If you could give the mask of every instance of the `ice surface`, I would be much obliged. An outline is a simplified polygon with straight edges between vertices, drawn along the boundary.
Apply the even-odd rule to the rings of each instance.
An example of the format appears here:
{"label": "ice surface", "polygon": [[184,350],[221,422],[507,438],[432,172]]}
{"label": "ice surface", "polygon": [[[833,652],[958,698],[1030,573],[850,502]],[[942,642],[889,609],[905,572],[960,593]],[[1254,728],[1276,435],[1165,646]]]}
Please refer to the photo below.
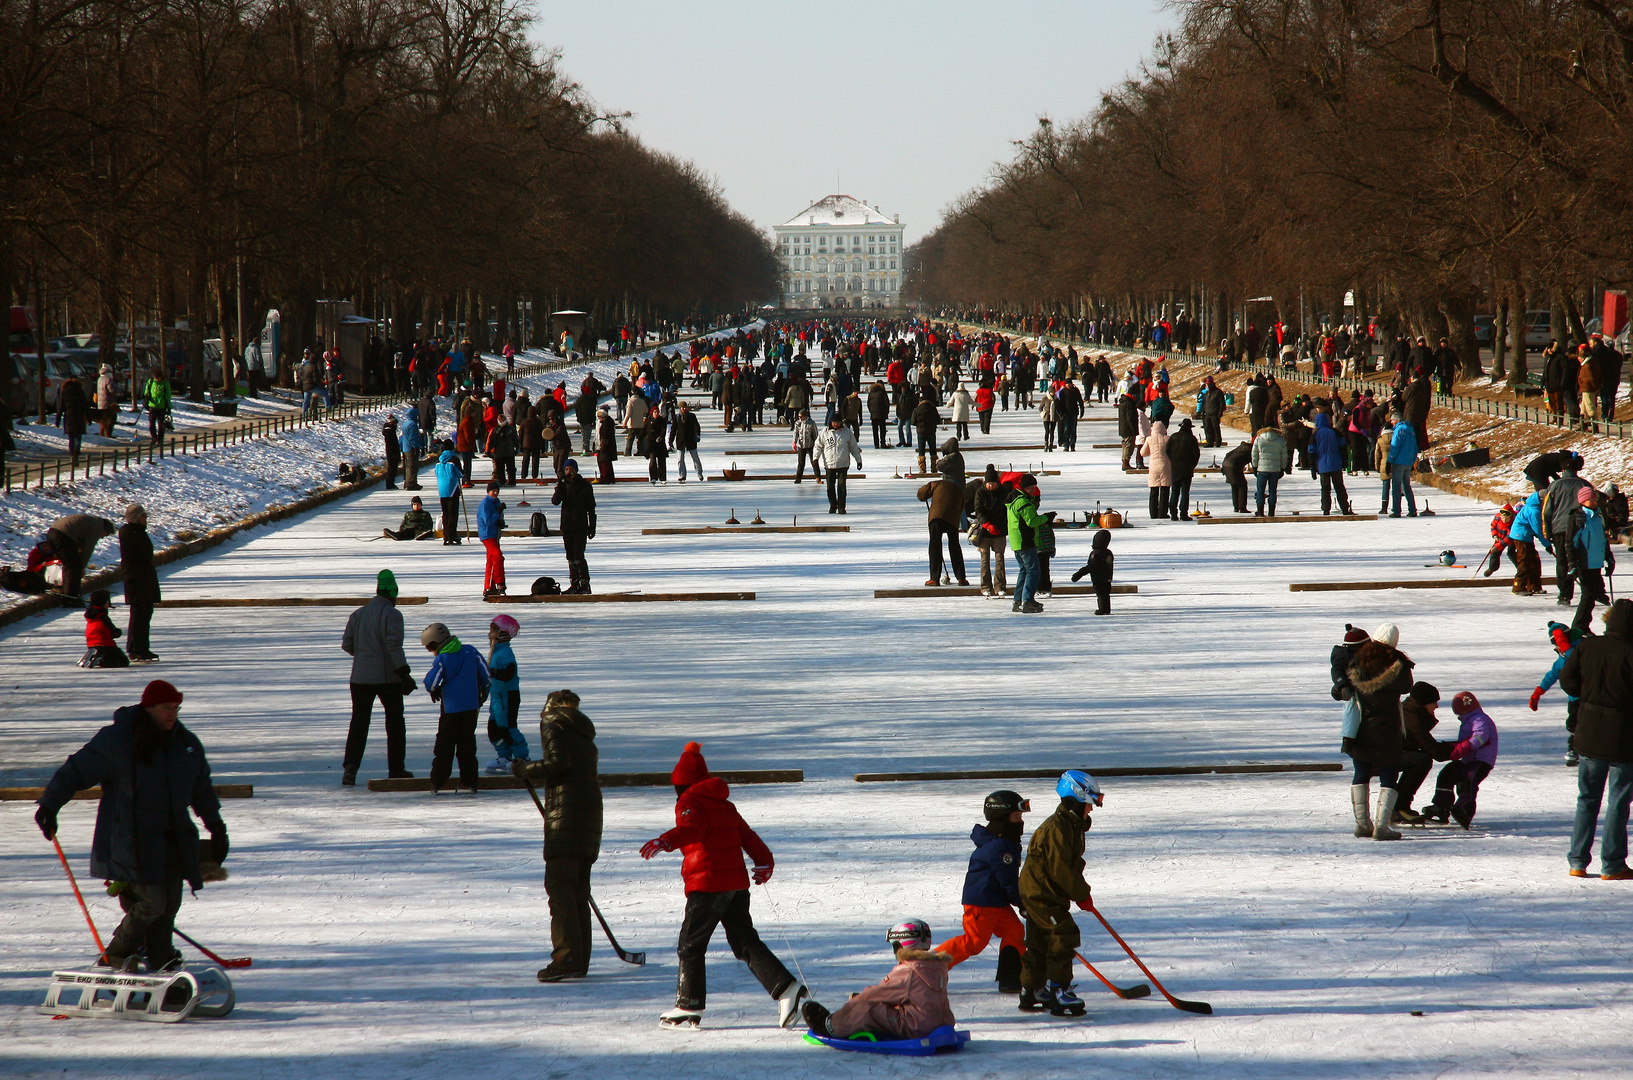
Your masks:
{"label": "ice surface", "polygon": [[[1440,577],[1439,550],[1485,551],[1490,508],[1433,491],[1435,518],[1361,523],[1197,527],[1146,519],[1144,477],[1121,474],[1115,450],[1049,454],[1043,505],[1069,515],[1103,502],[1128,512],[1135,527],[1116,533],[1118,580],[1140,586],[1101,620],[1086,597],[1048,599],[1039,617],[984,599],[873,600],[873,588],[923,583],[926,531],[907,450],[873,451],[863,430],[868,479],[850,484],[850,534],[641,537],[641,526],[720,523],[728,515],[831,524],[819,485],[675,483],[598,488],[600,531],[589,555],[596,590],[755,589],[754,603],[503,606],[481,604],[481,548],[363,541],[400,518],[407,496],[374,489],[160,570],[166,596],[364,595],[382,566],[431,604],[403,609],[411,633],[438,619],[475,644],[499,610],[518,617],[524,719],[559,685],[583,694],[607,772],[668,769],[685,741],[699,739],[713,768],[801,767],[807,784],[735,788],[737,804],[777,854],[777,874],[752,900],[763,937],[832,1006],[888,969],[884,928],[910,915],[927,918],[940,941],[956,929],[969,830],[986,790],[1013,785],[1048,812],[1046,781],[855,784],[850,774],[874,770],[1335,761],[1339,712],[1327,693],[1327,653],[1346,623],[1398,622],[1403,647],[1444,697],[1472,688],[1502,729],[1502,761],[1485,785],[1475,830],[1412,831],[1395,845],[1353,839],[1346,774],[1113,779],[1088,841],[1088,875],[1101,908],[1175,995],[1212,1002],[1213,1018],[1178,1013],[1159,998],[1119,1002],[1083,973],[1086,1020],[1025,1016],[992,989],[994,950],[952,971],[953,1011],[975,1037],[964,1054],[917,1065],[827,1052],[775,1027],[775,1007],[716,935],[704,1031],[658,1031],[655,1016],[673,1001],[674,939],[684,903],[677,854],[642,863],[638,847],[674,820],[668,789],[610,789],[595,894],[625,947],[649,951],[645,969],[620,965],[598,936],[589,980],[541,987],[533,978],[550,949],[535,811],[523,791],[432,797],[337,786],[349,710],[342,608],[160,609],[153,634],[160,666],[81,672],[82,620],[68,613],[32,618],[0,631],[0,784],[39,783],[151,677],[175,681],[219,779],[254,782],[254,800],[226,802],[233,879],[185,901],[179,925],[224,956],[252,955],[232,1018],[170,1026],[54,1021],[34,1013],[52,969],[87,963],[90,937],[28,803],[0,803],[0,1072],[8,1076],[556,1076],[861,1077],[930,1069],[949,1076],[1439,1077],[1624,1075],[1630,1024],[1628,884],[1565,877],[1575,774],[1561,765],[1563,700],[1556,689],[1535,715],[1523,703],[1552,658],[1543,627],[1559,608],[1501,590],[1289,594],[1289,581]],[[980,451],[987,444],[1042,441],[1034,413],[1008,412],[966,451],[970,470],[1040,462],[1042,451]],[[105,935],[119,914],[85,870],[95,804],[77,802],[62,811],[62,838]],[[505,540],[513,590],[540,574],[566,578],[559,541]],[[706,410],[702,457],[715,476],[737,450],[786,446],[776,430],[725,436]],[[424,775],[436,719],[420,692],[408,698],[409,768]],[[1144,979],[1085,914],[1084,953],[1123,985]],[[1061,530],[1053,578],[1062,583],[1087,554],[1090,532]],[[1308,475],[1285,480],[1279,510],[1319,511]],[[1079,443],[1115,441],[1112,409],[1094,406]],[[1230,506],[1224,481],[1208,474],[1194,488],[1216,513]],[[376,725],[361,778],[384,775],[383,735]],[[1375,510],[1376,482],[1353,478],[1356,506]],[[784,471],[784,458],[743,457],[750,471]],[[621,475],[642,475],[644,460],[620,459]],[[526,517],[508,490],[512,526]]]}

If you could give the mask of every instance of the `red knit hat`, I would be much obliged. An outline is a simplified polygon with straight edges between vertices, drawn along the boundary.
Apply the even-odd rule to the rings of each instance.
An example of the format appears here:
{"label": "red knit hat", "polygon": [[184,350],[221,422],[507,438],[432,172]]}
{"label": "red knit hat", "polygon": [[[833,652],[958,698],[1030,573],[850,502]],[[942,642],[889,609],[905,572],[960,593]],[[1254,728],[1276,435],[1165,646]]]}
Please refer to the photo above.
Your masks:
{"label": "red knit hat", "polygon": [[180,704],[183,700],[183,694],[167,681],[157,679],[150,682],[145,689],[139,703],[144,707],[172,704]]}
{"label": "red knit hat", "polygon": [[710,774],[701,751],[701,745],[696,742],[687,742],[671,776],[672,783],[678,786],[688,786],[708,778]]}
{"label": "red knit hat", "polygon": [[1480,705],[1475,695],[1468,691],[1463,691],[1455,695],[1452,702],[1453,713],[1459,717],[1478,709]]}

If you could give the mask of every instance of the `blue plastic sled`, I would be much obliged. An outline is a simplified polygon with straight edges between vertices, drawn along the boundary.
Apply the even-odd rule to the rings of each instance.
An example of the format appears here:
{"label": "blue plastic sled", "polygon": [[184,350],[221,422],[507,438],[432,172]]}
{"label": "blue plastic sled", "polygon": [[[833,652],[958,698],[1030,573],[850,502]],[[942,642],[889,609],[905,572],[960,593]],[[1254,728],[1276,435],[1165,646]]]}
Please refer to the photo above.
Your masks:
{"label": "blue plastic sled", "polygon": [[803,1040],[813,1045],[821,1045],[841,1050],[904,1056],[931,1056],[936,1054],[959,1051],[971,1037],[969,1032],[955,1029],[952,1025],[935,1028],[926,1038],[881,1041],[871,1034],[866,1033],[847,1039],[820,1036],[808,1031]]}

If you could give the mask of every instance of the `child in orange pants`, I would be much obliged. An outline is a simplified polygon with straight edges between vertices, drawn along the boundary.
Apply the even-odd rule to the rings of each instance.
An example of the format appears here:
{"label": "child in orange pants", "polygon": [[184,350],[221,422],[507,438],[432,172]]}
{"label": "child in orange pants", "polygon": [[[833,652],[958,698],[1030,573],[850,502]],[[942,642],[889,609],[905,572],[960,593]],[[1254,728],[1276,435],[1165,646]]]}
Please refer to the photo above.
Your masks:
{"label": "child in orange pants", "polygon": [[994,935],[1001,939],[996,978],[1001,993],[1019,994],[1025,932],[1023,924],[1010,907],[1021,905],[1018,881],[1022,852],[1020,840],[1024,827],[1024,814],[1030,802],[1011,790],[999,790],[987,796],[983,807],[986,824],[975,826],[970,837],[976,848],[970,857],[963,894],[963,934],[938,946],[935,951],[951,957],[950,967],[984,950]]}

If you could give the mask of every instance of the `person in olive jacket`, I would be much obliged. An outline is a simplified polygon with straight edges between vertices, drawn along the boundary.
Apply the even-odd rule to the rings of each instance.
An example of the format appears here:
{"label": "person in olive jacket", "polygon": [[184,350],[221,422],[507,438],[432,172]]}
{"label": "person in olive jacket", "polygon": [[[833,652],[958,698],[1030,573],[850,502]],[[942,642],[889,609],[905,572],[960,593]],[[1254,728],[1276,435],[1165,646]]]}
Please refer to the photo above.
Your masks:
{"label": "person in olive jacket", "polygon": [[1085,911],[1092,909],[1091,890],[1084,876],[1085,841],[1094,808],[1103,804],[1103,795],[1096,781],[1084,772],[1073,770],[1063,773],[1055,788],[1060,800],[1055,812],[1035,829],[1018,880],[1025,916],[1026,935],[1021,977],[1022,993],[1019,1006],[1022,1011],[1050,1010],[1054,1015],[1081,1015],[1085,1008],[1072,990],[1073,960],[1082,938],[1069,910],[1073,904]]}
{"label": "person in olive jacket", "polygon": [[539,982],[556,982],[588,974],[591,934],[590,890],[591,870],[599,854],[603,821],[602,799],[598,776],[598,753],[593,722],[579,710],[580,697],[568,688],[550,693],[540,716],[540,752],[537,760],[512,762],[513,774],[543,787],[545,884],[551,915],[552,956],[550,964],[536,974]]}
{"label": "person in olive jacket", "polygon": [[1601,878],[1608,880],[1633,880],[1633,870],[1627,866],[1627,826],[1630,803],[1633,799],[1633,601],[1619,599],[1605,612],[1603,636],[1584,636],[1568,654],[1558,682],[1567,693],[1580,698],[1573,745],[1580,758],[1578,766],[1578,798],[1569,857],[1570,875],[1585,877],[1605,785],[1609,780],[1609,802],[1600,852]]}
{"label": "person in olive jacket", "polygon": [[[943,473],[943,478],[929,482],[918,489],[916,498],[928,504],[929,520],[929,579],[926,586],[940,586],[943,572],[943,553],[942,536],[946,537],[952,569],[960,586],[968,586],[964,561],[958,538],[964,509],[964,483],[961,476],[953,476],[950,470]],[[961,463],[956,471],[962,472]]]}
{"label": "person in olive jacket", "polygon": [[119,529],[120,563],[125,585],[125,598],[129,611],[126,643],[132,663],[156,662],[160,658],[150,650],[150,628],[153,609],[162,597],[153,559],[153,545],[147,531],[147,515],[144,507],[136,502],[126,507],[124,516],[125,524]]}
{"label": "person in olive jacket", "polygon": [[163,969],[181,958],[172,941],[173,922],[181,904],[184,880],[195,891],[203,886],[199,835],[188,808],[204,823],[211,837],[208,861],[221,863],[230,845],[203,745],[178,719],[183,694],[167,681],[155,680],[146,686],[139,703],[116,710],[112,720],[57,770],[41,796],[35,820],[48,840],[56,837],[58,811],[83,788],[102,787],[91,848],[90,874],[107,881],[125,913],[101,961],[118,969],[144,948],[149,971]]}

